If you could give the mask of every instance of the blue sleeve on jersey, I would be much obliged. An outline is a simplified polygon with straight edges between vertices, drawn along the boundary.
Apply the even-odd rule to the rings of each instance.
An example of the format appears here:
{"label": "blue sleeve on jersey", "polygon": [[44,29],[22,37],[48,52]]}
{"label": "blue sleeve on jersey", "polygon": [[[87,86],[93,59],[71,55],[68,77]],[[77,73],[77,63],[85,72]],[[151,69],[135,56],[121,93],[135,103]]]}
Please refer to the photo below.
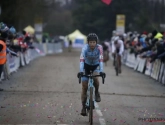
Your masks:
{"label": "blue sleeve on jersey", "polygon": [[82,51],[80,57],[80,72],[83,72],[84,71],[84,67],[85,57],[86,46],[85,45],[82,49]]}

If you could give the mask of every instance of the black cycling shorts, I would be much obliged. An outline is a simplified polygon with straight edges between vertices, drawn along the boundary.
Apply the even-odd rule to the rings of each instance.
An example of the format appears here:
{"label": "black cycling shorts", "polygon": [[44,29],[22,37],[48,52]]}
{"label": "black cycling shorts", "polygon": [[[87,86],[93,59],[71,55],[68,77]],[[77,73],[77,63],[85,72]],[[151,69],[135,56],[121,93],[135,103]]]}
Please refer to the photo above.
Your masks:
{"label": "black cycling shorts", "polygon": [[116,48],[116,52],[119,53],[120,51],[120,49],[118,48]]}
{"label": "black cycling shorts", "polygon": [[90,74],[90,71],[92,71],[92,73],[98,68],[99,64],[95,65],[89,65],[85,63],[84,64],[85,74],[88,75]]}

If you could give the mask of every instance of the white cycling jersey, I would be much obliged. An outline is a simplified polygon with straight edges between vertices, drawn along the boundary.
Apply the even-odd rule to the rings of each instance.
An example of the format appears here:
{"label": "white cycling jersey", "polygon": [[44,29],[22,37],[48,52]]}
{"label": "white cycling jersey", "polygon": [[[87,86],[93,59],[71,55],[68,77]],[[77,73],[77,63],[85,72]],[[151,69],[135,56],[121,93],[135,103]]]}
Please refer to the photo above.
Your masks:
{"label": "white cycling jersey", "polygon": [[112,42],[112,53],[116,53],[115,52],[118,47],[119,51],[119,53],[121,56],[124,51],[124,45],[123,41],[119,39],[120,40],[116,40],[119,42],[115,45],[113,40]]}

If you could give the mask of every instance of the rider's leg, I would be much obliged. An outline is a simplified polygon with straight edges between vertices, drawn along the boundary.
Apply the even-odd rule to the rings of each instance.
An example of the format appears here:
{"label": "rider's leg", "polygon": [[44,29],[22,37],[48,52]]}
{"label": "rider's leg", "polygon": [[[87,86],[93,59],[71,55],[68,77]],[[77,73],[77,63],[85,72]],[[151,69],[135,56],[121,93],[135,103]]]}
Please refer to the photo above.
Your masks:
{"label": "rider's leg", "polygon": [[115,53],[112,54],[114,59],[113,62],[113,66],[115,66]]}
{"label": "rider's leg", "polygon": [[118,55],[119,63],[119,73],[121,73],[121,55]]}
{"label": "rider's leg", "polygon": [[[99,81],[98,77],[95,77],[94,80],[95,94],[95,98],[96,102],[100,102],[101,100],[100,94],[99,91]],[[96,75],[100,74],[97,72],[92,73],[95,75]]]}
{"label": "rider's leg", "polygon": [[86,106],[85,108],[87,98],[87,94],[88,84],[88,79],[84,77],[82,79],[82,91],[81,96],[82,106],[81,115],[86,116],[87,115],[86,110]]}

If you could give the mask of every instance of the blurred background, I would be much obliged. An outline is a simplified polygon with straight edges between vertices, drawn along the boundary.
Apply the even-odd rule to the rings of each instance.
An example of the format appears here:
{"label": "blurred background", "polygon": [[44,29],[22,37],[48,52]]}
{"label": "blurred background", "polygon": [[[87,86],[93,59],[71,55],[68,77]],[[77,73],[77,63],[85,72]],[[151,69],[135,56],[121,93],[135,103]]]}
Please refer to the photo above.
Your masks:
{"label": "blurred background", "polygon": [[[100,89],[102,101],[96,108],[98,110],[94,114],[94,124],[109,125],[137,125],[141,123],[144,125],[150,125],[146,121],[141,119],[148,118],[156,118],[157,120],[165,116],[165,88],[164,90],[165,82],[165,0],[0,0],[0,91],[5,91],[0,93],[0,123],[16,123],[26,123],[30,124],[39,123],[65,125],[69,124],[80,125],[86,125],[89,120],[81,117],[79,112],[81,108],[80,97],[81,86],[78,82],[77,75],[79,71],[79,60],[82,46],[87,43],[87,35],[92,32],[96,33],[99,38],[99,42],[103,47],[103,54],[104,70],[107,75],[105,83],[107,84],[101,85]],[[115,64],[113,47],[117,40],[121,46],[123,41],[121,60],[122,64],[122,74],[116,76],[116,69],[113,64]],[[148,121],[151,122],[159,122],[157,121]],[[32,62],[35,58],[37,60]]]}
{"label": "blurred background", "polygon": [[105,3],[104,0],[0,0],[1,11],[0,18],[0,22],[4,22],[9,25],[13,25],[19,31],[20,31],[29,25],[33,27],[38,35],[37,37],[43,39],[43,36],[54,40],[59,36],[65,36],[73,32],[77,29],[81,31],[82,33],[86,35],[90,32],[94,32],[98,35],[101,40],[110,39],[113,30],[116,30],[116,17],[119,13],[125,16],[124,32],[133,31],[142,32],[147,31],[145,32],[150,32],[154,29],[161,31],[165,30],[165,0],[113,0],[108,4]]}

